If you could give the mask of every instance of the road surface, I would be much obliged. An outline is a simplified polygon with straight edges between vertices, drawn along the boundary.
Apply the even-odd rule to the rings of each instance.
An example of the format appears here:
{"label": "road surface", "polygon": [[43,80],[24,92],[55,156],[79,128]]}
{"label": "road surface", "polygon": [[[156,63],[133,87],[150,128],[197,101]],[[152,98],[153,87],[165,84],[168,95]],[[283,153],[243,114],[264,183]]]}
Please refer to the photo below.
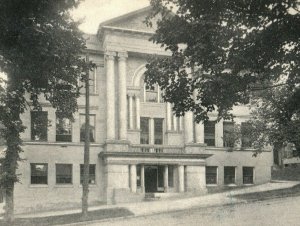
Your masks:
{"label": "road surface", "polygon": [[261,226],[270,225],[274,226],[281,225],[300,225],[300,197],[290,197],[286,198],[243,204],[231,205],[219,207],[216,207],[193,209],[175,212],[158,214],[150,216],[127,218],[129,219],[118,219],[88,224],[86,225],[94,226],[98,225],[113,226],[127,226],[156,225],[160,226],[179,225],[200,226],[198,225],[215,226],[221,225],[224,226]]}

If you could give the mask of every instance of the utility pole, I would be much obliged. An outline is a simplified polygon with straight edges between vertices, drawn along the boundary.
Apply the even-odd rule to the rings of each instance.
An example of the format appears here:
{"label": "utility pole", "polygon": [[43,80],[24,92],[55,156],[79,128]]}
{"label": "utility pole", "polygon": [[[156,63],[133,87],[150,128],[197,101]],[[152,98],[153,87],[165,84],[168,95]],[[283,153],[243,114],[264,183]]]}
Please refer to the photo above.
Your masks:
{"label": "utility pole", "polygon": [[[86,75],[84,79],[85,83],[85,92],[86,90],[85,97],[85,125],[85,132],[84,153],[84,163],[83,180],[82,189],[83,187],[82,200],[82,216],[83,218],[87,218],[88,212],[88,203],[89,183],[89,157],[90,137],[90,129],[89,104],[89,68],[88,66],[86,73]],[[86,62],[89,63],[89,55],[87,55],[86,58]]]}

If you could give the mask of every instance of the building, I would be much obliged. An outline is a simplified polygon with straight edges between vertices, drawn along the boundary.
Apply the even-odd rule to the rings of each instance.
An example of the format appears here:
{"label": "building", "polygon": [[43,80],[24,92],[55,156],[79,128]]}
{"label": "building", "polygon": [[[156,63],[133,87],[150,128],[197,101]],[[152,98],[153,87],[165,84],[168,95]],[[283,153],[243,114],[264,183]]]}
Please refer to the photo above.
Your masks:
{"label": "building", "polygon": [[[212,187],[237,186],[266,183],[271,178],[272,151],[267,150],[255,158],[246,138],[242,138],[242,147],[232,148],[226,146],[232,146],[222,140],[224,135],[234,124],[230,122],[215,122],[216,115],[212,114],[208,123],[195,125],[191,111],[181,118],[173,116],[170,104],[161,102],[159,86],[151,90],[146,90],[143,79],[147,57],[152,54],[167,56],[168,52],[148,41],[155,29],[142,24],[149,7],[105,22],[101,24],[97,35],[87,35],[87,46],[90,59],[98,66],[91,75],[90,98],[91,139],[90,156],[90,187],[89,200],[91,204],[102,202],[107,203],[129,202],[143,200],[146,193],[175,193],[190,192],[203,195]],[[81,202],[82,186],[81,188],[84,141],[84,94],[79,100],[79,110],[75,115],[75,123],[61,117],[50,105],[44,102],[42,112],[27,111],[22,117],[23,122],[27,128],[22,137],[24,141],[23,161],[19,164],[20,181],[15,188],[15,204],[16,212],[24,212],[54,208],[64,208],[78,206]],[[237,124],[245,125],[249,115],[247,107],[241,106],[234,109]],[[43,125],[43,133],[36,134],[37,121]]]}

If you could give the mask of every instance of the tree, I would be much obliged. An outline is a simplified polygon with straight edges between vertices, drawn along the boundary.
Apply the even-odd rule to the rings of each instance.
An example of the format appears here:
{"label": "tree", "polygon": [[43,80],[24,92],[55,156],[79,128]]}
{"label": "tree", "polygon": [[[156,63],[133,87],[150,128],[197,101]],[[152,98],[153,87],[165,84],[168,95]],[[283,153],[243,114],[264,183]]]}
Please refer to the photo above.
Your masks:
{"label": "tree", "polygon": [[[5,218],[7,222],[13,221],[13,217],[14,206],[13,197],[14,185],[18,180],[16,172],[20,158],[21,146],[22,142],[20,135],[25,129],[20,116],[29,107],[39,112],[42,108],[40,104],[40,97],[44,96],[58,112],[63,112],[64,117],[72,119],[73,114],[77,109],[77,99],[79,95],[78,77],[87,74],[85,73],[92,64],[86,62],[80,55],[85,47],[85,42],[78,28],[78,23],[71,18],[68,11],[79,4],[79,0],[28,0],[24,1],[20,0],[0,0],[0,68],[7,76],[6,88],[0,90],[0,121],[4,126],[1,132],[6,142],[7,148],[4,161],[4,172],[1,176],[1,183],[5,189],[6,202],[5,213]],[[28,98],[32,104],[28,106]]]}
{"label": "tree", "polygon": [[[148,62],[145,80],[149,86],[157,83],[163,91],[163,99],[174,104],[173,110],[177,116],[183,115],[187,111],[193,111],[196,122],[208,120],[208,112],[216,110],[220,118],[229,119],[233,117],[230,112],[233,106],[243,104],[248,104],[250,100],[260,95],[264,99],[262,103],[268,104],[274,108],[274,119],[277,124],[276,128],[287,129],[281,140],[291,140],[299,142],[299,136],[288,129],[294,116],[299,119],[299,103],[300,81],[300,53],[300,20],[298,0],[263,0],[259,1],[247,0],[179,0],[150,0],[153,7],[151,15],[147,17],[146,22],[151,26],[151,19],[158,14],[162,15],[157,23],[157,30],[151,39],[154,43],[159,44],[171,53],[170,57],[165,58],[153,57]],[[274,103],[268,97],[276,93],[278,89],[281,93]],[[280,108],[276,105],[277,100],[284,106]],[[257,92],[260,90],[266,90],[269,92]],[[294,114],[290,114],[292,105]],[[275,117],[275,112],[281,112]],[[270,138],[273,143],[276,139]],[[286,119],[282,120],[283,114]],[[295,128],[299,132],[299,127]],[[291,135],[293,139],[288,139]]]}

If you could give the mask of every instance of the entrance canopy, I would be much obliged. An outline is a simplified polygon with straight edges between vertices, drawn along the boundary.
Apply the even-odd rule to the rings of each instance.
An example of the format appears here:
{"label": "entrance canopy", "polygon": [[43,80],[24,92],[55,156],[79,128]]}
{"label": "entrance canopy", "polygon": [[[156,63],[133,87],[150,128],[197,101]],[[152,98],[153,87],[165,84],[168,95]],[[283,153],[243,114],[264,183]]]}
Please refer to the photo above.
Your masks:
{"label": "entrance canopy", "polygon": [[158,165],[165,164],[172,164],[196,166],[205,165],[205,159],[213,155],[210,154],[194,154],[176,153],[178,154],[170,153],[151,153],[131,152],[102,152],[99,154],[99,158],[102,158],[106,164],[123,164],[121,165],[128,164],[154,164]]}

